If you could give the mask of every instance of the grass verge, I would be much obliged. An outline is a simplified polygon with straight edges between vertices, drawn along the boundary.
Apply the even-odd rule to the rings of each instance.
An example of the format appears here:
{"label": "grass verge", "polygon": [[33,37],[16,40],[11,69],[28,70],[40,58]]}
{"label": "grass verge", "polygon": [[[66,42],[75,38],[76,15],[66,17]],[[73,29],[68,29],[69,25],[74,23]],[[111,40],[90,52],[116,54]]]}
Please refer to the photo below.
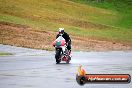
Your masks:
{"label": "grass verge", "polygon": [[2,52],[0,52],[0,56],[4,56],[13,55],[12,53]]}

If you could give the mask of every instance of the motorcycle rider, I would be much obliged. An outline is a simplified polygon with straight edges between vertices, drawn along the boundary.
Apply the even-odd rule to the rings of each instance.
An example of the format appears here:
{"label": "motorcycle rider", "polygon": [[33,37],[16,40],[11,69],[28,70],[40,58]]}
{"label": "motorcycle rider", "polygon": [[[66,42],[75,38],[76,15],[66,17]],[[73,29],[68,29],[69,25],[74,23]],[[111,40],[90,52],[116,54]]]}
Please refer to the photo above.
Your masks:
{"label": "motorcycle rider", "polygon": [[71,52],[71,39],[69,35],[64,31],[64,28],[59,28],[59,34],[57,34],[56,39],[61,35],[63,35],[61,36],[65,39],[67,46],[68,51],[69,49],[69,56]]}

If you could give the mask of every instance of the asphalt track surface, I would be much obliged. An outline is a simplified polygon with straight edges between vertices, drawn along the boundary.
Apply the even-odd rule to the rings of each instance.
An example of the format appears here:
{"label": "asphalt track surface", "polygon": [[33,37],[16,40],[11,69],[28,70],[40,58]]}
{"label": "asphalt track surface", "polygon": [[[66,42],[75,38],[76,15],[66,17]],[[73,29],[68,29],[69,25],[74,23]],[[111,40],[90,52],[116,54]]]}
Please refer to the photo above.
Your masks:
{"label": "asphalt track surface", "polygon": [[11,52],[15,55],[9,56],[4,56],[0,57],[0,88],[132,88],[132,82],[128,84],[86,84],[83,86],[78,85],[76,81],[76,77],[77,69],[79,65],[82,65],[88,74],[93,73],[93,74],[97,74],[101,73],[101,74],[105,73],[105,74],[109,73],[116,74],[128,74],[132,75],[132,51],[126,51],[128,52],[121,51],[101,52],[73,52],[72,55],[72,59],[70,63],[71,64],[60,63],[62,64],[57,64],[55,63],[54,54],[56,54],[52,51],[50,51],[36,50],[23,48],[5,45],[0,45],[0,51],[9,52]]}

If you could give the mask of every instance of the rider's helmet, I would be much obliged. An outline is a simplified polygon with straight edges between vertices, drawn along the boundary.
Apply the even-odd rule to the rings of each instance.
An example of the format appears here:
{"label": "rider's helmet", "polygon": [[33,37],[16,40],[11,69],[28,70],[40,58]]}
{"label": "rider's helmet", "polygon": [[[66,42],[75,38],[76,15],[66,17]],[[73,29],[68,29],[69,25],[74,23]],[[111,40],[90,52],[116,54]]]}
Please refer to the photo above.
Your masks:
{"label": "rider's helmet", "polygon": [[59,28],[59,34],[64,34],[64,28]]}

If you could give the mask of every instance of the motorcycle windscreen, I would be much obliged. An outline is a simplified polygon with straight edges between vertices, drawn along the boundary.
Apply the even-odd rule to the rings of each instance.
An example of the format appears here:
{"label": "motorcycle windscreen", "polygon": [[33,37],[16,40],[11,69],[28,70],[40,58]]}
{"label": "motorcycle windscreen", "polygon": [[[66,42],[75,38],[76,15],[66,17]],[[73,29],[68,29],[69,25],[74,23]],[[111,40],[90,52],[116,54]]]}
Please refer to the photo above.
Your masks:
{"label": "motorcycle windscreen", "polygon": [[65,44],[65,39],[61,36],[59,36],[55,41],[55,45],[58,46],[64,46]]}

